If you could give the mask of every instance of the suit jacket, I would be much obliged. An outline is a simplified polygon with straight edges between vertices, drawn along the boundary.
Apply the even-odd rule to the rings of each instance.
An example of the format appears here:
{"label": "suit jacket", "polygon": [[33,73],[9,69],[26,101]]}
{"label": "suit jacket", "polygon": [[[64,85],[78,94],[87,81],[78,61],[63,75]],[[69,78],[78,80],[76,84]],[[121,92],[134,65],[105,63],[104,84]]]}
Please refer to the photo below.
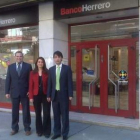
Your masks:
{"label": "suit jacket", "polygon": [[[69,97],[73,97],[73,91],[72,76],[72,72],[70,67],[66,65],[62,64],[62,66],[60,76],[60,92],[61,98],[63,101],[68,100],[69,100]],[[55,97],[56,83],[56,66],[54,66],[50,68],[49,71],[48,86],[47,97],[50,97],[52,101],[53,101]]]}
{"label": "suit jacket", "polygon": [[[32,99],[33,99],[34,94],[35,95],[38,95],[39,89],[39,74],[37,73],[33,73],[33,71],[30,72],[29,88],[29,98]],[[42,73],[42,82],[43,88],[43,92],[45,95],[47,91],[48,79],[48,74],[46,73]]]}
{"label": "suit jacket", "polygon": [[8,66],[7,77],[6,76],[5,90],[5,94],[11,94],[12,99],[13,98],[16,98],[20,96],[23,97],[27,97],[27,95],[29,88],[29,76],[30,72],[32,69],[31,65],[27,63],[23,62],[22,65],[22,67],[21,72],[19,77],[17,71],[16,67],[16,63],[14,63]]}

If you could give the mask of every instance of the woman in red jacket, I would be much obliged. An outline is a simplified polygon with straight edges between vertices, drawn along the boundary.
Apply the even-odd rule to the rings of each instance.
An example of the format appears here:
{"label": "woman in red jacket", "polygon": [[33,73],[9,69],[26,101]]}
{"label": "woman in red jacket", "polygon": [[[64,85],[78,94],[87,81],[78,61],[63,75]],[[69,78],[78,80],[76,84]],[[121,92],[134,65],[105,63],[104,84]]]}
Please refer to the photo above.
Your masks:
{"label": "woman in red jacket", "polygon": [[[29,93],[30,103],[31,101],[34,105],[36,117],[36,132],[38,136],[42,136],[43,135],[47,138],[49,138],[51,133],[51,125],[50,110],[51,103],[47,102],[46,96],[47,90],[48,74],[48,70],[47,70],[44,58],[40,57],[36,60],[35,67],[35,69],[30,73],[29,88]],[[43,121],[41,115],[41,114],[43,108]]]}

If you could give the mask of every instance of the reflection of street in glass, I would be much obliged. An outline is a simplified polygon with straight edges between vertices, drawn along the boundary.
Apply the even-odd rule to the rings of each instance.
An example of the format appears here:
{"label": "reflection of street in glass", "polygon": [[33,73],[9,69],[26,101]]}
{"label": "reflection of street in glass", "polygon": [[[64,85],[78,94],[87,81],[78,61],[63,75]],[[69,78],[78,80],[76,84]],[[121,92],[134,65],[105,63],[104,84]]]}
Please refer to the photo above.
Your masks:
{"label": "reflection of street in glass", "polygon": [[5,79],[6,78],[6,74],[7,68],[10,63],[10,58],[8,57],[2,56],[4,57],[0,59],[0,78]]}

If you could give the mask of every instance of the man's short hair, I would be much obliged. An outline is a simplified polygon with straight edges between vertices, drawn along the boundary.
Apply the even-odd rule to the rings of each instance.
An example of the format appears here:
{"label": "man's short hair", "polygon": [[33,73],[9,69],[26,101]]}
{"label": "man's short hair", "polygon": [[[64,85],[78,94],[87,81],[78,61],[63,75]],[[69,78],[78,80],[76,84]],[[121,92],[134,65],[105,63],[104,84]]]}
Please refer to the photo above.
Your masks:
{"label": "man's short hair", "polygon": [[15,53],[15,57],[17,53],[18,53],[22,54],[23,57],[23,54],[22,51],[18,51],[16,52]]}
{"label": "man's short hair", "polygon": [[63,58],[63,54],[59,51],[55,51],[53,55],[53,59],[56,54],[57,56]]}

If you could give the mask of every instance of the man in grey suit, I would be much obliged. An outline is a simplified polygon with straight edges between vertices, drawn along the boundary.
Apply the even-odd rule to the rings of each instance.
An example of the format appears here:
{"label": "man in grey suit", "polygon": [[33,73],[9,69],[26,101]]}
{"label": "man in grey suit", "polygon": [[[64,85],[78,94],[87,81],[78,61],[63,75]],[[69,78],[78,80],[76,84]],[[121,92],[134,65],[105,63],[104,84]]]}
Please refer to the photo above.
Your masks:
{"label": "man in grey suit", "polygon": [[31,120],[29,106],[28,90],[29,82],[29,76],[30,72],[32,69],[31,65],[27,63],[23,62],[23,54],[21,51],[17,51],[15,54],[16,63],[14,63],[8,66],[7,77],[6,76],[5,90],[5,94],[6,98],[11,98],[12,104],[12,128],[11,135],[15,135],[18,132],[19,128],[18,121],[19,123],[19,107],[20,103],[22,104],[23,114],[23,121],[25,133],[27,136],[31,134],[31,127],[30,129]]}

